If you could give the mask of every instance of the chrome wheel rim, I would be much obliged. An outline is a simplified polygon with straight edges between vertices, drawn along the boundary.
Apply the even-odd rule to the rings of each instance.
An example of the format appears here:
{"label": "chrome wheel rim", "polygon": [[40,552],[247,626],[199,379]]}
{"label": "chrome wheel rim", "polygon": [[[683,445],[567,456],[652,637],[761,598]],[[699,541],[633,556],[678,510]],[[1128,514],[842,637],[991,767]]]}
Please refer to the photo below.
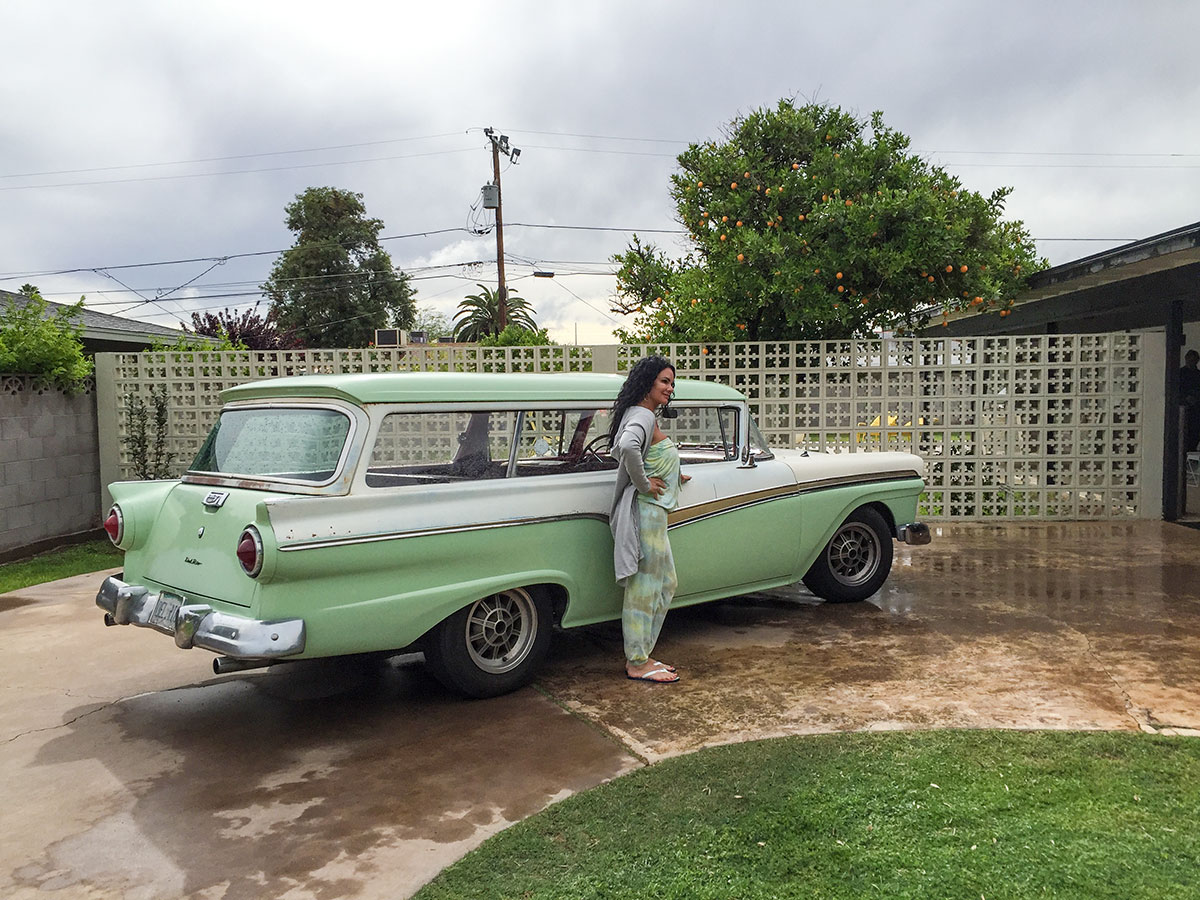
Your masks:
{"label": "chrome wheel rim", "polygon": [[857,586],[870,580],[879,568],[882,553],[878,537],[872,529],[862,523],[852,522],[844,525],[834,536],[830,542],[827,555],[830,571],[839,583],[848,586]]}
{"label": "chrome wheel rim", "polygon": [[472,661],[480,670],[490,674],[500,674],[510,671],[520,665],[531,652],[538,626],[537,609],[528,593],[521,589],[512,589],[478,600],[469,610],[465,627],[466,648]]}

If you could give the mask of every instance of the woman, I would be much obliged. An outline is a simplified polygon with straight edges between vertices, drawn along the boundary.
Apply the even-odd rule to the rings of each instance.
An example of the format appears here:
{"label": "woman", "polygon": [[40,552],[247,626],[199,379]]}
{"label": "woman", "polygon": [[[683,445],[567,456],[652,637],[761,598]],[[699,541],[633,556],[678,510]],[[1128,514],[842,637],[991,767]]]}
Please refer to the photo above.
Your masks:
{"label": "woman", "polygon": [[612,454],[620,461],[610,520],[614,541],[614,564],[617,580],[625,589],[622,620],[627,678],[658,683],[674,683],[680,679],[674,668],[650,657],[676,588],[676,573],[667,534],[667,512],[677,506],[677,492],[690,477],[681,475],[677,450],[658,426],[655,413],[668,405],[674,391],[675,369],[665,358],[654,356],[641,359],[630,372],[613,407],[609,437]]}

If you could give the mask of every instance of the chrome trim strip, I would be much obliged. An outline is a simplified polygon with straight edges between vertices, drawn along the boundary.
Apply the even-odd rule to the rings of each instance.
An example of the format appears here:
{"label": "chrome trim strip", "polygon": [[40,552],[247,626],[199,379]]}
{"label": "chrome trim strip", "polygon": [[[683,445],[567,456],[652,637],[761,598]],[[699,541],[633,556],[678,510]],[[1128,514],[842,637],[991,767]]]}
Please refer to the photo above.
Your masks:
{"label": "chrome trim strip", "polygon": [[469,525],[437,527],[433,528],[391,532],[347,538],[278,545],[278,551],[286,552],[370,543],[393,540],[497,529],[521,525],[541,524],[586,519],[592,519],[608,523],[608,515],[592,513],[580,513],[554,516],[535,517]]}
{"label": "chrome trim strip", "polygon": [[[753,505],[784,497],[854,485],[921,478],[915,470],[903,470],[864,476],[843,476],[816,481],[770,488],[679,509],[668,514],[668,527],[672,528]],[[562,515],[522,518],[475,524],[389,532],[369,535],[285,544],[278,543],[279,552],[288,552],[372,543],[393,540],[489,530],[516,526],[588,519],[608,522],[608,515],[594,513],[579,513]]]}

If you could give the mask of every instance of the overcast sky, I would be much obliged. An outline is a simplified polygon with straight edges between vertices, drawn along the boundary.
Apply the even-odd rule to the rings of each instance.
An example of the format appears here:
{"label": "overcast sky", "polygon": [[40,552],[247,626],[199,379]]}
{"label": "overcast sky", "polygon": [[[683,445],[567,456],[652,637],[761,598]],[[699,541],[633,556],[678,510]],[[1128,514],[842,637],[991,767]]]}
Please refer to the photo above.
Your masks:
{"label": "overcast sky", "polygon": [[[478,281],[495,286],[495,236],[443,230],[469,228],[482,185],[491,179],[491,156],[481,128],[492,125],[523,152],[502,174],[508,285],[533,302],[537,319],[560,342],[611,342],[612,255],[625,247],[633,228],[674,251],[680,238],[648,232],[676,228],[667,187],[675,156],[689,142],[712,138],[735,116],[788,97],[825,100],[866,117],[876,108],[925,155],[980,192],[1011,185],[1008,217],[1022,219],[1053,265],[1200,220],[1200,80],[1195,60],[1200,4],[1187,0],[1055,2],[675,2],[671,0],[540,2],[168,2],[39,0],[0,7],[4,75],[0,85],[0,289],[35,283],[46,296],[166,325],[189,322],[191,310],[251,307],[277,253],[293,241],[283,222],[283,207],[309,185],[361,191],[369,214],[384,221],[384,248],[417,282],[419,304],[449,314]],[[557,272],[554,280],[531,278],[534,268]]]}

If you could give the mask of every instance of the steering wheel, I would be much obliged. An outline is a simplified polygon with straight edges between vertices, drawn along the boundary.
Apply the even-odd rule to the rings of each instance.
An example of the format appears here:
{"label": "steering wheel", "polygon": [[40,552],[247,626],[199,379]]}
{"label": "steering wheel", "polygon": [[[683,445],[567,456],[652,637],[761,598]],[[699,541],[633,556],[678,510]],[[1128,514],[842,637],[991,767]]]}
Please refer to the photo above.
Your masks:
{"label": "steering wheel", "polygon": [[603,464],[605,460],[600,456],[599,447],[603,444],[607,444],[610,437],[606,434],[601,434],[594,438],[585,445],[580,452],[580,460],[585,459],[590,455],[597,462]]}

